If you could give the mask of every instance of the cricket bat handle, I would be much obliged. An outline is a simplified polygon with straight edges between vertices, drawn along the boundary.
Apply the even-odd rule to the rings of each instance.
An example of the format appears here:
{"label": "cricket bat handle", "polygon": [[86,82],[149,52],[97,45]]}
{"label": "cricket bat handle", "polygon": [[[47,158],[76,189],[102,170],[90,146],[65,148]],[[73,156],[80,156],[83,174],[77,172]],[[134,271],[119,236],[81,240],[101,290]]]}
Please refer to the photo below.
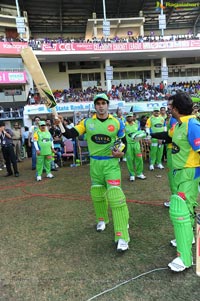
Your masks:
{"label": "cricket bat handle", "polygon": [[200,275],[200,213],[198,213],[196,217],[197,221],[196,228],[196,273],[199,277]]}
{"label": "cricket bat handle", "polygon": [[[58,119],[58,115],[56,109],[54,108],[56,107],[52,108],[52,113],[54,116],[54,117]],[[65,131],[65,129],[61,121],[60,120],[59,125],[60,129],[63,134]]]}

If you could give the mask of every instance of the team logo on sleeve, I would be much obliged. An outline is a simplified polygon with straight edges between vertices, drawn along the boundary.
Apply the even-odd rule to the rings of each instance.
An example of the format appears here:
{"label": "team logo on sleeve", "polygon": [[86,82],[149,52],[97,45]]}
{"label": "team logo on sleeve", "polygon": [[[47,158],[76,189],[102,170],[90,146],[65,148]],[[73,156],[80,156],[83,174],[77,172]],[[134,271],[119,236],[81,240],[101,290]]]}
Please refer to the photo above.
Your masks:
{"label": "team logo on sleeve", "polygon": [[90,123],[89,126],[89,130],[94,130],[95,128],[95,127],[94,123]]}
{"label": "team logo on sleeve", "polygon": [[115,126],[113,125],[108,125],[107,129],[108,129],[109,132],[114,132],[115,128]]}
{"label": "team logo on sleeve", "polygon": [[159,128],[163,127],[163,124],[159,123],[160,124],[155,124],[155,128]]}
{"label": "team logo on sleeve", "polygon": [[95,134],[97,135],[93,135],[91,138],[92,141],[97,144],[109,144],[111,142],[111,138],[109,136],[101,134]]}
{"label": "team logo on sleeve", "polygon": [[198,138],[194,140],[194,145],[196,146],[200,146],[200,138]]}

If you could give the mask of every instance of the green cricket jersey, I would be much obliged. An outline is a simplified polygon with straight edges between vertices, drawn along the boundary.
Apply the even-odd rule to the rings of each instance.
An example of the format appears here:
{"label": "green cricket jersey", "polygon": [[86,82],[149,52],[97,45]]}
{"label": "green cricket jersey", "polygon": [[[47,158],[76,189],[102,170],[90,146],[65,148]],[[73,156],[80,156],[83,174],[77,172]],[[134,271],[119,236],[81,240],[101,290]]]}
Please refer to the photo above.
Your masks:
{"label": "green cricket jersey", "polygon": [[75,128],[81,136],[85,133],[87,134],[87,139],[89,152],[91,158],[95,157],[97,159],[103,159],[107,157],[112,157],[112,148],[117,137],[120,138],[124,137],[124,124],[118,119],[109,114],[108,119],[100,121],[97,117],[95,113],[91,118],[87,118],[83,120],[77,125],[76,124]]}

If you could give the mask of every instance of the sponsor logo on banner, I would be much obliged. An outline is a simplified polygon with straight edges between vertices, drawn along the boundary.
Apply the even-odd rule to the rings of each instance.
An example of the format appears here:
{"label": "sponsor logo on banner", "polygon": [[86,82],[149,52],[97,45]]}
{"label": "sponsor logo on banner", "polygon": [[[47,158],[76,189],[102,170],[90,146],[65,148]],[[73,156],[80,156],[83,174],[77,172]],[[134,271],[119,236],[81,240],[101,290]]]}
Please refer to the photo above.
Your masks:
{"label": "sponsor logo on banner", "polygon": [[28,44],[27,42],[21,43],[23,42],[0,42],[0,54],[19,54],[23,48],[27,48]]}

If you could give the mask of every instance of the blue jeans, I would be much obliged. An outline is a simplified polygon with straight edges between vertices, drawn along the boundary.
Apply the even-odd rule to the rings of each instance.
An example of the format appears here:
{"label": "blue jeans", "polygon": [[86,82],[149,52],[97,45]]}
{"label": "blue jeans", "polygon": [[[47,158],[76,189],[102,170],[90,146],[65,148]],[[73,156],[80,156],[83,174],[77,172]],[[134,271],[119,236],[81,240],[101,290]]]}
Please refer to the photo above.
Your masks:
{"label": "blue jeans", "polygon": [[32,144],[31,149],[32,147],[32,169],[35,169],[36,167],[36,150],[33,142],[30,144]]}

